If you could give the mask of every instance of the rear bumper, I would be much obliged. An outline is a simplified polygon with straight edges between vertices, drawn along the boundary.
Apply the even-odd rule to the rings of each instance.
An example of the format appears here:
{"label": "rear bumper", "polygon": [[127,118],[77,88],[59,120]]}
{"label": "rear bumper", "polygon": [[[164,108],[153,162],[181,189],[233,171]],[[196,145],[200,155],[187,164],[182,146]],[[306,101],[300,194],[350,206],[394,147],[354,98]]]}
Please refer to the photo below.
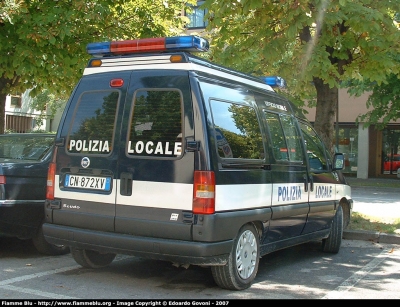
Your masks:
{"label": "rear bumper", "polygon": [[134,236],[123,234],[113,233],[82,229],[45,223],[43,227],[44,236],[49,243],[66,245],[83,249],[88,249],[118,254],[127,254],[145,258],[169,261],[184,264],[207,265],[222,265],[226,263],[232,248],[233,240],[229,240],[218,242],[200,242],[176,240]]}
{"label": "rear bumper", "polygon": [[34,236],[44,220],[44,200],[0,200],[0,235],[4,236],[17,237],[21,239],[29,239]]}

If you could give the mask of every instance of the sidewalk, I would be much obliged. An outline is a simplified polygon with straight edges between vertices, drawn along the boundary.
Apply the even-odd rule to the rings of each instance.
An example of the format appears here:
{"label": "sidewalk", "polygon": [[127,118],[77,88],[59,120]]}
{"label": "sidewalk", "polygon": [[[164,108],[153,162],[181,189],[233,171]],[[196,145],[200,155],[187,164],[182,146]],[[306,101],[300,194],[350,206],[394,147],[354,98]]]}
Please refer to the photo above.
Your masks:
{"label": "sidewalk", "polygon": [[[378,189],[381,188],[385,189],[390,188],[399,189],[399,201],[392,204],[388,207],[391,212],[385,212],[385,215],[400,216],[400,178],[375,178],[361,179],[353,177],[346,177],[347,180],[352,188],[365,187],[369,187]],[[379,243],[400,244],[400,235],[392,234],[381,233],[377,231],[347,230],[345,228],[343,235],[343,239],[354,240],[359,240],[370,241]],[[375,207],[365,203],[359,204],[355,201],[353,212],[360,212],[369,215],[374,208]],[[378,216],[381,213],[377,213]]]}
{"label": "sidewalk", "polygon": [[362,179],[354,177],[348,176],[346,176],[346,180],[348,181],[351,186],[356,186],[354,187],[361,186],[365,186],[386,187],[396,187],[400,188],[400,178],[393,177],[389,178],[381,178],[383,177],[376,178],[372,178]]}

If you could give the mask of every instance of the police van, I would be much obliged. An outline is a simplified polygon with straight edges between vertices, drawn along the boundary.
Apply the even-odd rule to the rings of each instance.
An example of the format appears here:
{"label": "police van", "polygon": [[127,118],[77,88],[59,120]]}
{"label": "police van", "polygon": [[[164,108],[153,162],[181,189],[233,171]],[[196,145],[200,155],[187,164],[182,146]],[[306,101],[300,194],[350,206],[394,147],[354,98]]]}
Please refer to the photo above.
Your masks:
{"label": "police van", "polygon": [[97,268],[109,265],[119,253],[172,262],[176,265],[196,265],[209,267],[217,285],[224,289],[241,290],[250,287],[257,274],[260,257],[277,250],[314,240],[320,240],[322,251],[336,254],[340,249],[343,229],[348,224],[352,210],[351,189],[341,172],[344,162],[343,154],[331,155],[301,111],[274,90],[273,86],[284,83],[279,77],[256,77],[214,64],[196,55],[209,49],[209,41],[197,36],[174,37],[92,43],[86,49],[92,56],[66,106],[58,129],[53,157],[48,173],[44,234],[48,242],[70,246],[72,256],[78,264],[88,268]]}

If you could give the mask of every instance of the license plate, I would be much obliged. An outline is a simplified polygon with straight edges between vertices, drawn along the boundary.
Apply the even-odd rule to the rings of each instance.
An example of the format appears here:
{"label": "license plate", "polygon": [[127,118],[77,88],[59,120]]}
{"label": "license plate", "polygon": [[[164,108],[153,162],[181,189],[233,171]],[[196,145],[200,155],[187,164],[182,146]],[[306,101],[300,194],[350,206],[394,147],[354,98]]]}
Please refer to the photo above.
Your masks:
{"label": "license plate", "polygon": [[65,178],[64,186],[67,187],[87,189],[95,190],[110,191],[111,182],[111,178],[109,177],[95,177],[89,176],[73,175],[67,174]]}

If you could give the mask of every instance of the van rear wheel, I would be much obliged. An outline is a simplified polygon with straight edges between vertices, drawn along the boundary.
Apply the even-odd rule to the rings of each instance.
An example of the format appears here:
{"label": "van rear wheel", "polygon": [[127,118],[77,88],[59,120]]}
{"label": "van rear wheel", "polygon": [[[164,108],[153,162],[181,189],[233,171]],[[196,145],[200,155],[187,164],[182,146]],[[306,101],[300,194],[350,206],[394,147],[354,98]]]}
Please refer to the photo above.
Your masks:
{"label": "van rear wheel", "polygon": [[71,253],[75,261],[80,265],[86,268],[101,268],[107,266],[112,263],[116,256],[116,254],[106,253],[106,254],[91,250],[80,249],[72,247],[71,248]]}
{"label": "van rear wheel", "polygon": [[330,232],[328,237],[327,238],[322,240],[322,250],[325,252],[334,253],[338,253],[340,249],[343,235],[343,210],[341,206],[339,206],[333,219]]}
{"label": "van rear wheel", "polygon": [[233,247],[228,259],[228,262],[223,266],[213,266],[211,267],[213,278],[219,287],[230,290],[242,290],[250,287],[257,273],[259,264],[260,254],[260,245],[258,233],[253,225],[247,224],[241,228],[238,235],[234,241]]}

